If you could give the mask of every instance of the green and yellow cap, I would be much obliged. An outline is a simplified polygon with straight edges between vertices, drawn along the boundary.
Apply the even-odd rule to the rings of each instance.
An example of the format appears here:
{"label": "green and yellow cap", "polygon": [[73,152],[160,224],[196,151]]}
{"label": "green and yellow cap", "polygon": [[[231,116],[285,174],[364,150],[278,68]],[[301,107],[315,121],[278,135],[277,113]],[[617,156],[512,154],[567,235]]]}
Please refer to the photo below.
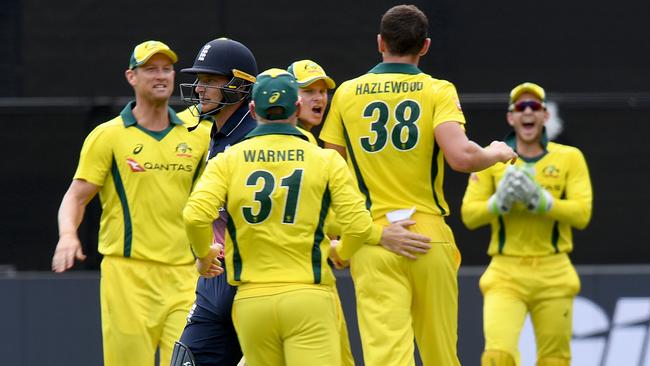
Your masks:
{"label": "green and yellow cap", "polygon": [[[252,99],[255,104],[255,113],[261,117],[268,120],[278,120],[287,119],[296,112],[296,103],[298,100],[298,84],[294,76],[287,71],[277,68],[273,68],[265,71],[258,75],[252,91]],[[275,107],[282,107],[282,113],[268,113],[269,109]]]}
{"label": "green and yellow cap", "polygon": [[323,68],[315,62],[307,59],[293,62],[288,68],[287,71],[295,77],[300,87],[305,87],[318,80],[324,80],[328,88],[329,89],[333,89],[337,86],[333,79],[327,76]]}
{"label": "green and yellow cap", "polygon": [[178,59],[176,53],[170,49],[167,45],[159,41],[154,40],[150,40],[139,44],[134,49],[131,56],[129,63],[129,69],[133,69],[142,65],[148,61],[153,55],[159,53],[163,54],[167,56],[171,59],[172,63],[176,63]]}
{"label": "green and yellow cap", "polygon": [[520,96],[525,93],[529,93],[535,95],[542,103],[545,102],[545,93],[544,89],[540,86],[534,83],[530,82],[525,82],[518,85],[510,91],[510,104],[515,103]]}

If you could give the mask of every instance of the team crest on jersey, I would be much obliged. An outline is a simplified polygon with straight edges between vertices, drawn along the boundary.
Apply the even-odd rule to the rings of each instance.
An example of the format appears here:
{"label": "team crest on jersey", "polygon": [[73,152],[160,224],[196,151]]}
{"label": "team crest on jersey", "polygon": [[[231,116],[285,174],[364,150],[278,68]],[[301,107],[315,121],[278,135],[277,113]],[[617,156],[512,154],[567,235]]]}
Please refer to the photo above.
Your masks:
{"label": "team crest on jersey", "polygon": [[146,171],[137,161],[131,158],[127,158],[126,161],[130,168],[132,172],[142,172]]}
{"label": "team crest on jersey", "polygon": [[175,151],[176,151],[176,155],[182,157],[192,157],[192,148],[186,143],[181,143],[179,144],[178,144]]}
{"label": "team crest on jersey", "polygon": [[550,166],[546,166],[542,171],[543,175],[547,177],[550,177],[555,178],[559,177],[560,172],[558,168],[553,165],[548,165]]}

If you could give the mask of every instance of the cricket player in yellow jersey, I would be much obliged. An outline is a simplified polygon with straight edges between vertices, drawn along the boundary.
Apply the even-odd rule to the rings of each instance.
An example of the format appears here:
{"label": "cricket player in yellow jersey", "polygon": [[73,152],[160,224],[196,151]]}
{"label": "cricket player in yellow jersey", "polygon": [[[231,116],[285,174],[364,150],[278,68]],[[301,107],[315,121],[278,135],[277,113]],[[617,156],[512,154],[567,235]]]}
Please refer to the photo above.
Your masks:
{"label": "cricket player in yellow jersey", "polygon": [[466,172],[481,170],[498,162],[507,162],[517,156],[504,142],[494,142],[485,149],[467,139],[463,126],[465,121],[454,86],[449,82],[435,79],[419,70],[417,65],[421,56],[427,53],[431,41],[427,37],[428,19],[416,6],[400,5],[388,10],[382,17],[377,43],[384,61],[362,76],[345,82],[336,91],[320,138],[326,142],[325,146],[338,150],[346,159],[376,223],[383,225],[412,217],[417,222],[409,229],[430,237],[431,248],[427,251],[397,248],[392,252],[380,246],[364,245],[350,261],[357,299],[357,309],[365,366],[414,365],[414,336],[425,365],[459,365],[456,353],[457,333],[457,271],[460,264],[460,256],[451,231],[443,219],[450,212],[442,191],[444,163],[445,159],[454,170]]}
{"label": "cricket player in yellow jersey", "polygon": [[333,89],[337,86],[333,79],[328,76],[320,65],[313,61],[306,59],[293,62],[286,70],[296,78],[299,85],[299,95],[301,99],[301,112],[298,118],[297,128],[302,131],[304,130],[312,143],[318,143],[312,133],[313,128],[320,125],[324,116],[328,101],[328,91]]}
{"label": "cricket player in yellow jersey", "polygon": [[270,69],[259,75],[253,89],[251,109],[260,125],[248,134],[248,138],[211,160],[190,198],[184,212],[187,231],[196,254],[205,265],[199,270],[203,273],[210,267],[216,252],[210,245],[212,238],[212,222],[219,215],[218,208],[225,202],[229,216],[225,257],[229,283],[239,286],[233,306],[233,320],[248,365],[341,365],[337,305],[333,289],[334,277],[327,262],[330,247],[322,228],[328,211],[332,208],[343,228],[344,245],[337,248],[337,255],[346,260],[366,241],[378,242],[382,229],[373,223],[362,198],[357,192],[343,159],[334,151],[322,149],[308,142],[305,136],[294,127],[300,106],[297,82],[291,74],[279,69]]}
{"label": "cricket player in yellow jersey", "polygon": [[[328,76],[320,65],[313,61],[309,60],[300,60],[294,62],[288,67],[287,71],[295,77],[299,86],[298,93],[301,100],[301,106],[296,128],[306,136],[312,144],[318,145],[317,140],[311,132],[313,128],[321,124],[328,101],[328,90],[334,89],[336,85],[333,79]],[[344,313],[339,299],[337,299],[337,306],[340,322],[339,326],[341,337],[341,353],[342,359],[341,366],[350,366],[355,364],[351,350]],[[326,232],[329,235],[333,234],[337,236],[340,232],[340,226],[336,223],[335,216],[331,211],[325,224]],[[332,287],[338,298],[338,292],[336,286]]]}
{"label": "cricket player in yellow jersey", "polygon": [[584,229],[590,220],[592,207],[592,191],[588,168],[582,153],[577,148],[547,141],[544,125],[549,116],[545,106],[545,92],[539,85],[527,82],[519,85],[511,91],[507,120],[514,130],[505,141],[515,149],[520,158],[515,167],[499,164],[471,175],[462,205],[462,221],[471,229],[490,224],[492,231],[488,252],[492,259],[489,266],[479,281],[484,298],[484,323],[485,349],[481,361],[483,366],[519,366],[518,338],[527,313],[531,315],[536,337],[538,366],[570,366],[570,345],[572,326],[572,303],[580,288],[580,281],[568,255],[573,249],[572,228]]}
{"label": "cricket player in yellow jersey", "polygon": [[103,255],[100,284],[104,362],[105,366],[154,365],[156,349],[160,348],[160,365],[169,365],[173,344],[180,335],[193,298],[194,285],[198,276],[194,267],[194,258],[182,220],[182,212],[207,153],[205,136],[189,132],[167,103],[175,85],[173,64],[178,60],[176,54],[163,42],[147,41],[135,47],[125,76],[135,92],[135,101],[129,103],[117,117],[96,127],[85,140],[74,179],[63,199],[59,212],[59,240],[52,261],[54,272],[62,272],[72,267],[75,261],[85,258],[77,233],[87,204],[99,191],[102,209],[99,236],[99,252]]}

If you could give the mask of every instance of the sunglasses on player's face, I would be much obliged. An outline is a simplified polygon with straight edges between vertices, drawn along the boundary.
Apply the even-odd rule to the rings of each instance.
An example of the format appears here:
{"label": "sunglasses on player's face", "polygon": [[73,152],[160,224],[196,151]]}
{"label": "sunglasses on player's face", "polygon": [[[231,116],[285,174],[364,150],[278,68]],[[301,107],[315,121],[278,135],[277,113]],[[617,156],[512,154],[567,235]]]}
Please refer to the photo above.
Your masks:
{"label": "sunglasses on player's face", "polygon": [[532,111],[539,111],[545,108],[544,104],[534,100],[527,100],[525,101],[521,101],[510,106],[510,111],[522,112],[526,110],[526,108],[530,107]]}

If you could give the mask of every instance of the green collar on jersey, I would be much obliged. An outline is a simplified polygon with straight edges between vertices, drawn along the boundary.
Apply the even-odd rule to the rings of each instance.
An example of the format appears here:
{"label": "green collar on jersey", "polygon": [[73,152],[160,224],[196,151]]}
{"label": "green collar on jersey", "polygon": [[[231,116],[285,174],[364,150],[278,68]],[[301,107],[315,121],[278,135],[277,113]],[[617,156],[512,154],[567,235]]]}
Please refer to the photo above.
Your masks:
{"label": "green collar on jersey", "polygon": [[373,73],[377,74],[388,73],[410,74],[415,75],[423,72],[416,66],[411,64],[401,63],[380,63],[371,69],[368,73]]}
{"label": "green collar on jersey", "polygon": [[284,123],[270,123],[268,124],[261,124],[256,127],[250,132],[246,135],[245,139],[258,136],[274,134],[293,135],[297,136],[309,142],[308,138],[292,125]]}
{"label": "green collar on jersey", "polygon": [[[538,161],[545,156],[548,152],[547,148],[548,142],[548,138],[545,127],[543,127],[542,136],[540,142],[543,149],[543,153],[535,157],[529,158],[521,156],[517,157],[528,163],[533,163]],[[516,152],[516,135],[514,131],[512,131],[505,137],[504,142],[509,146]]]}
{"label": "green collar on jersey", "polygon": [[[130,101],[124,108],[120,113],[122,119],[125,126],[126,127],[137,125],[137,121],[134,116],[132,112],[133,108],[135,105],[135,101]],[[177,116],[174,110],[170,107],[168,107],[169,121],[170,119],[171,124],[178,125],[183,125],[183,123]]]}

